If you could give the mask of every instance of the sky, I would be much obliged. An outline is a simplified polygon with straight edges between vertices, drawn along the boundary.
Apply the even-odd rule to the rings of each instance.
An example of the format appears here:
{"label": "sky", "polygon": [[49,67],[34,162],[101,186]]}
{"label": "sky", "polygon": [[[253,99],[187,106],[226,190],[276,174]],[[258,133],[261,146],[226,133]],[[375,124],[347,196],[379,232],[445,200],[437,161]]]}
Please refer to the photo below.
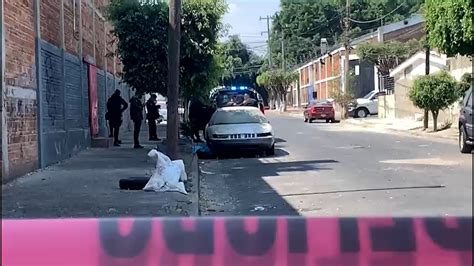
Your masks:
{"label": "sky", "polygon": [[279,8],[280,0],[227,0],[229,7],[229,12],[224,17],[224,23],[230,25],[229,34],[237,34],[241,36],[242,41],[248,45],[251,49],[260,54],[266,53],[266,43],[267,37],[266,33],[261,33],[267,30],[267,24],[266,20],[260,20],[260,17],[272,16]]}

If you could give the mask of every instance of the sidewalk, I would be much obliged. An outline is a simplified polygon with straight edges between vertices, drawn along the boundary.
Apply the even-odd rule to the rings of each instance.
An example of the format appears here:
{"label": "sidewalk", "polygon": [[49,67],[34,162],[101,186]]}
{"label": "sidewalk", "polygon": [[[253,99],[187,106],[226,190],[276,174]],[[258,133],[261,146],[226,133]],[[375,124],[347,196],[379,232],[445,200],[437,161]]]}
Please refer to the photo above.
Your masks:
{"label": "sidewalk", "polygon": [[[429,137],[445,139],[454,140],[458,140],[458,131],[455,125],[451,125],[451,127],[447,129],[441,130],[434,133],[432,129],[434,124],[430,123],[428,130],[423,131],[423,121],[416,121],[412,119],[386,119],[372,118],[367,118],[356,118],[358,119],[350,118],[342,122],[346,124],[370,128],[386,130],[396,132],[409,133],[407,134],[423,137]],[[441,127],[440,123],[437,127]]]}
{"label": "sidewalk", "polygon": [[[97,217],[146,216],[198,216],[198,166],[197,158],[192,160],[190,144],[180,146],[180,152],[184,160],[190,182],[187,186],[189,194],[185,195],[175,192],[159,192],[127,191],[119,189],[119,182],[120,178],[151,176],[155,163],[147,155],[150,149],[156,148],[157,142],[148,142],[148,133],[145,126],[141,133],[142,144],[146,149],[132,149],[132,132],[124,132],[121,137],[123,142],[122,147],[117,147],[106,149],[90,149],[82,151],[77,156],[58,164],[20,178],[2,186],[2,218],[44,218],[67,217]],[[159,137],[164,137],[164,126],[160,126]],[[163,145],[159,144],[163,150]]]}

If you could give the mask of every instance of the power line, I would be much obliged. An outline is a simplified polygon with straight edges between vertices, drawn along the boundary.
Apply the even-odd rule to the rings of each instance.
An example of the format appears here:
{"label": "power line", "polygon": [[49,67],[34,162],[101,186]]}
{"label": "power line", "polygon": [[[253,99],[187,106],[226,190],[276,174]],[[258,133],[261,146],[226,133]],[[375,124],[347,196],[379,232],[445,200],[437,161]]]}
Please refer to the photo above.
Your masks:
{"label": "power line", "polygon": [[259,68],[264,65],[262,64],[260,65],[248,66],[240,67],[232,68],[235,70],[246,69]]}
{"label": "power line", "polygon": [[269,54],[268,58],[268,62],[270,69],[272,66],[272,60],[271,47],[270,42],[272,33],[271,32],[270,24],[270,20],[272,20],[272,17],[267,15],[266,17],[260,17],[259,20],[266,20],[267,26],[267,39],[266,43],[268,46],[267,50]]}
{"label": "power line", "polygon": [[[313,32],[316,30],[318,30],[325,26],[319,26],[314,28],[300,34],[298,35],[302,36],[308,33]],[[329,20],[327,23],[329,23],[337,19],[341,16],[341,15],[340,11],[336,16]]]}
{"label": "power line", "polygon": [[256,41],[246,42],[246,44],[261,44],[265,43],[266,45],[267,41],[265,40],[261,40],[263,41]]}
{"label": "power line", "polygon": [[352,22],[362,24],[368,24],[376,22],[382,20],[393,13],[399,9],[407,3],[407,0],[406,0],[394,9],[385,15],[384,15],[381,17],[376,19],[365,21],[361,21],[350,18],[348,19]]}

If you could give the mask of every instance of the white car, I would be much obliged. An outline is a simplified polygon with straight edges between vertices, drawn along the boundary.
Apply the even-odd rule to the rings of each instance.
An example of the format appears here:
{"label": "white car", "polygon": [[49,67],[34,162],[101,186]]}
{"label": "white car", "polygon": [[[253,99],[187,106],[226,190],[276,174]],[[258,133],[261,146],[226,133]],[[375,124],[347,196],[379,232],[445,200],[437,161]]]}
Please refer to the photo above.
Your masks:
{"label": "white car", "polygon": [[249,107],[239,106],[237,107],[225,107],[217,109],[211,118],[205,130],[205,137],[208,145],[213,152],[220,153],[227,151],[231,151],[250,150],[264,153],[269,156],[275,155],[275,141],[272,127],[267,119],[257,107]]}
{"label": "white car", "polygon": [[358,117],[366,117],[370,115],[374,115],[378,114],[378,97],[381,96],[385,95],[385,92],[381,92],[375,90],[370,92],[362,98],[359,98],[350,106],[349,111],[349,115],[357,118]]}

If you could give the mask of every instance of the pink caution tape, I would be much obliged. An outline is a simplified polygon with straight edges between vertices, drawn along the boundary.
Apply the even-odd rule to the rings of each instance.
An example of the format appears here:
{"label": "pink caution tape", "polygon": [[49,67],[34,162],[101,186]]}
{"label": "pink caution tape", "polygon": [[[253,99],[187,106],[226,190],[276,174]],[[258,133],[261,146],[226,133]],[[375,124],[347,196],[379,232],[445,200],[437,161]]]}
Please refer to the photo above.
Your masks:
{"label": "pink caution tape", "polygon": [[131,219],[69,219],[47,220],[2,220],[2,266],[25,265],[85,265],[98,266],[119,265],[148,266],[165,265],[194,266],[198,265],[209,266],[274,265],[279,266],[294,265],[298,266],[337,265],[367,266],[372,265],[397,266],[472,265],[472,217],[444,218],[358,218],[247,217],[237,218]]}

